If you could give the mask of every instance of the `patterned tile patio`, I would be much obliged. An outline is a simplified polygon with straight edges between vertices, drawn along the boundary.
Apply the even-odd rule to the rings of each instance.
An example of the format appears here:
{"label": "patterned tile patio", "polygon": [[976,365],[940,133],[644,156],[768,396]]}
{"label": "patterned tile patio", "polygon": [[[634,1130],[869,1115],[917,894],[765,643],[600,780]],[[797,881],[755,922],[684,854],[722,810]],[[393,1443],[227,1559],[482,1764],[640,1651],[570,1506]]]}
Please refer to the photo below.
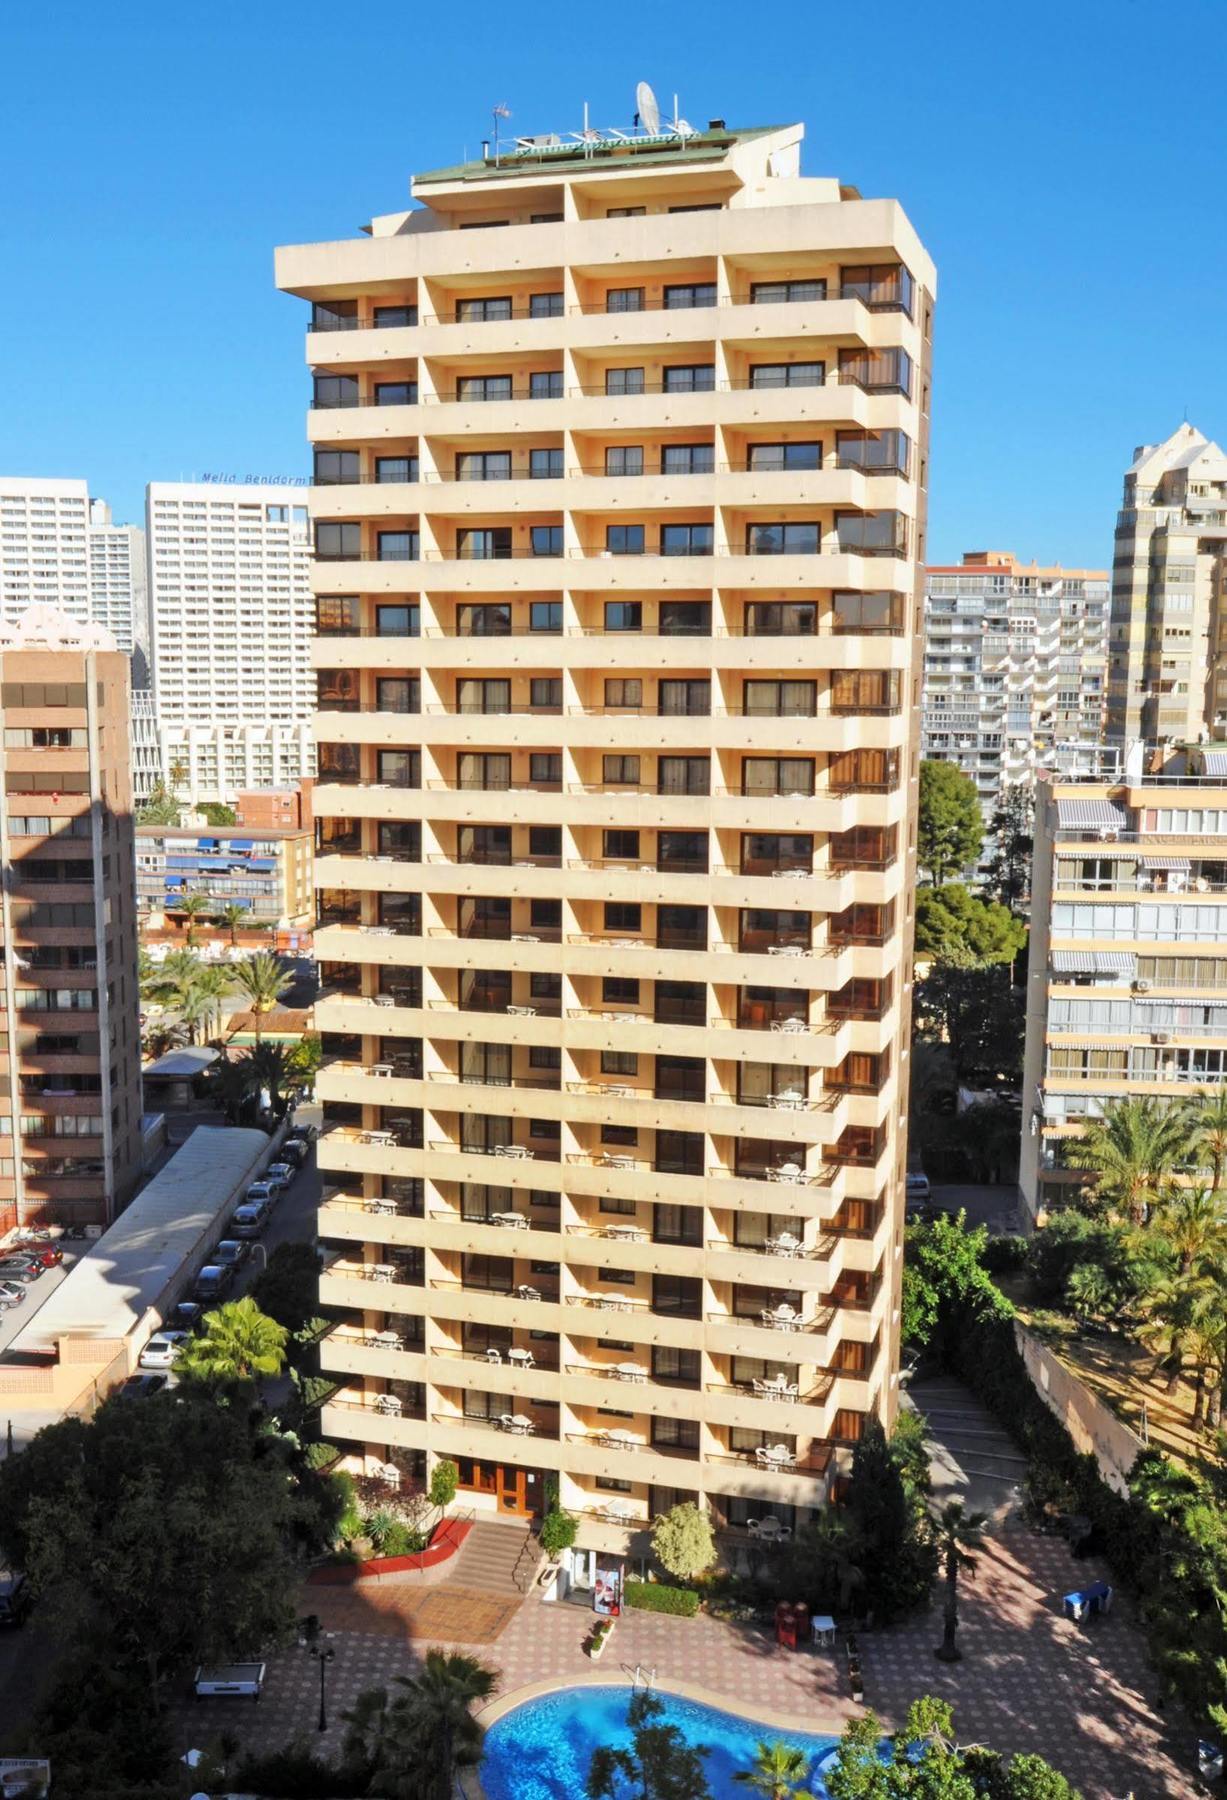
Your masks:
{"label": "patterned tile patio", "polygon": [[[1071,1561],[1062,1543],[1009,1529],[986,1544],[975,1579],[963,1583],[961,1599],[963,1662],[953,1667],[935,1662],[932,1652],[941,1630],[937,1611],[901,1627],[861,1636],[867,1702],[893,1727],[917,1693],[934,1692],[952,1701],[960,1740],[1045,1755],[1093,1800],[1185,1800],[1195,1789],[1186,1758],[1178,1759],[1153,1702],[1156,1684],[1125,1606],[1083,1631],[1061,1617],[1062,1593],[1103,1572]],[[624,1681],[637,1663],[669,1680],[699,1685],[740,1712],[769,1721],[773,1713],[836,1733],[851,1712],[838,1652],[781,1652],[763,1629],[631,1612],[619,1621],[609,1650],[595,1668],[582,1652],[592,1615],[577,1607],[541,1604],[535,1594],[514,1610],[494,1642],[477,1652],[500,1670],[503,1694],[547,1679]],[[475,1644],[475,1607],[493,1604],[446,1583],[391,1601],[366,1582],[344,1592],[345,1610],[326,1626],[337,1654],[328,1672],[330,1731],[317,1734],[318,1668],[303,1650],[285,1652],[272,1660],[264,1699],[258,1708],[234,1702],[187,1703],[179,1715],[194,1744],[227,1730],[268,1748],[304,1732],[334,1751],[340,1743],[339,1715],[364,1686],[413,1672],[429,1644]],[[319,1589],[311,1589],[310,1610],[321,1611]]]}

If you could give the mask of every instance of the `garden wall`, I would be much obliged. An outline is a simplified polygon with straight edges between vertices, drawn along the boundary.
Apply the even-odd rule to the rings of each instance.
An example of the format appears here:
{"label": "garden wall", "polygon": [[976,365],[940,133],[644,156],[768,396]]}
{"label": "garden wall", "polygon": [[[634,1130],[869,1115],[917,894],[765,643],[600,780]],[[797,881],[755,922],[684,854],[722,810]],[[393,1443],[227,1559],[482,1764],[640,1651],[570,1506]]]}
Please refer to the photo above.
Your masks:
{"label": "garden wall", "polygon": [[1094,1455],[1102,1479],[1117,1493],[1125,1497],[1129,1491],[1128,1475],[1145,1446],[1142,1439],[1110,1410],[1065,1364],[1017,1320],[1013,1322],[1018,1349],[1037,1393],[1068,1432],[1079,1453]]}
{"label": "garden wall", "polygon": [[446,1519],[436,1527],[425,1550],[401,1556],[372,1559],[368,1561],[319,1566],[308,1575],[308,1583],[316,1585],[348,1585],[362,1578],[421,1571],[447,1560],[460,1549],[471,1528],[471,1521],[464,1519]]}

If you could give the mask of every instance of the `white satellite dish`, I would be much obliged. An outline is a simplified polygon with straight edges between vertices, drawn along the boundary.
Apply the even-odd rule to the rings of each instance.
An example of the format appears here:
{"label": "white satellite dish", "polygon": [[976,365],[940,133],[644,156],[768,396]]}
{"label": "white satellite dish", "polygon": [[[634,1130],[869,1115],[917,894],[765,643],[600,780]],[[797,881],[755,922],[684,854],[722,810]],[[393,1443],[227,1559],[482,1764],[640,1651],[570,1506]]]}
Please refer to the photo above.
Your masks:
{"label": "white satellite dish", "polygon": [[655,95],[649,83],[640,81],[636,91],[636,107],[644,130],[650,135],[655,135],[659,132],[660,122],[660,109]]}

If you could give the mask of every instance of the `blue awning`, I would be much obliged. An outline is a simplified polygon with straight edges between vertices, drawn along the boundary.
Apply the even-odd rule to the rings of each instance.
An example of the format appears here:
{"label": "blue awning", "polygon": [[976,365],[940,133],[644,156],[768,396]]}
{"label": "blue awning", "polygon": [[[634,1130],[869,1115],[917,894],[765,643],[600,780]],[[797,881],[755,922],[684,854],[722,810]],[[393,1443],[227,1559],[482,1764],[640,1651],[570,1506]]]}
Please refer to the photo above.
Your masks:
{"label": "blue awning", "polygon": [[218,848],[218,840],[210,838],[201,838],[197,840],[197,848],[203,850],[212,850]]}
{"label": "blue awning", "polygon": [[227,841],[229,850],[240,850],[249,851],[254,848],[254,840],[241,840],[231,839]]}
{"label": "blue awning", "polygon": [[170,877],[168,876],[164,878],[164,886],[166,891],[171,892],[182,892],[184,884],[182,877]]}

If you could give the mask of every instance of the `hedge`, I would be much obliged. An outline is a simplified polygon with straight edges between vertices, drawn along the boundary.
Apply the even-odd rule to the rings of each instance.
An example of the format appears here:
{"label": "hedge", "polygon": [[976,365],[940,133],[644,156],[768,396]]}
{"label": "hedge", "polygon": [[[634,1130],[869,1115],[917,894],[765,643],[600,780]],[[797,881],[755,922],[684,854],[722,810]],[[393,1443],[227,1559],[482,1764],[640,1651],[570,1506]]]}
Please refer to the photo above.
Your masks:
{"label": "hedge", "polygon": [[694,1617],[698,1610],[701,1598],[697,1592],[661,1583],[626,1581],[624,1588],[625,1604],[629,1607],[686,1617]]}

